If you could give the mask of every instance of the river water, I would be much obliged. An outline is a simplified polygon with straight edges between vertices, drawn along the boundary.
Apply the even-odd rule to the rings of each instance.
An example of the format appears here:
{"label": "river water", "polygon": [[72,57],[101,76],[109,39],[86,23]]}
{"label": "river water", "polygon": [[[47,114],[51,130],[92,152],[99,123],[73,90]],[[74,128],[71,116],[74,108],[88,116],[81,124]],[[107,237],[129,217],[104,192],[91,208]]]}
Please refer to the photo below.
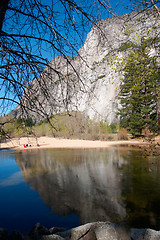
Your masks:
{"label": "river water", "polygon": [[147,227],[156,229],[160,229],[160,156],[146,156],[142,150],[137,148],[125,147],[118,146],[105,149],[42,149],[22,151],[0,151],[0,227],[6,228],[10,231],[17,229],[27,232],[32,228],[35,223],[39,222],[48,228],[55,226],[69,228],[75,227],[81,224],[97,221],[107,221],[116,222],[125,221],[132,227]]}

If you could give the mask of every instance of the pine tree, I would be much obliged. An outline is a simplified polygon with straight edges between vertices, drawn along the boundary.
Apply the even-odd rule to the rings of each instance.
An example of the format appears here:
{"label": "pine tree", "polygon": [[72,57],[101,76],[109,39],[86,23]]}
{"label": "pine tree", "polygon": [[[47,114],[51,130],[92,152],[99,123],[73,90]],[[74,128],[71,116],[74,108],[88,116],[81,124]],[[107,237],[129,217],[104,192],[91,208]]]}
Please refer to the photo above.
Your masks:
{"label": "pine tree", "polygon": [[159,132],[159,106],[160,74],[160,70],[159,63],[155,54],[153,56],[149,55],[153,45],[153,39],[148,39],[146,40],[142,39],[141,44],[136,46],[132,46],[127,56],[123,60],[124,68],[122,69],[123,73],[123,78],[120,86],[120,90],[119,97],[121,104],[121,108],[119,111],[122,126],[128,128],[133,135],[140,135],[145,128],[155,132]]}

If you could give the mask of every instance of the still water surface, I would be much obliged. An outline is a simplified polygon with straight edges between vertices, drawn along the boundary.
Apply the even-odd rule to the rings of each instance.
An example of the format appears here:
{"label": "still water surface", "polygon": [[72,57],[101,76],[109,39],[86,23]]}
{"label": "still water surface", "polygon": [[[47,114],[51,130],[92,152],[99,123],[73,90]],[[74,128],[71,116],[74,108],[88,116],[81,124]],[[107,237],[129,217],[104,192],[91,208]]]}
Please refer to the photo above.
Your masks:
{"label": "still water surface", "polygon": [[0,227],[4,227],[11,231],[17,229],[28,232],[37,221],[48,227],[56,226],[68,228],[74,227],[88,222],[99,221],[109,221],[114,222],[125,221],[132,227],[148,227],[156,229],[160,229],[160,157],[146,157],[142,151],[138,149],[129,147],[114,147],[106,149],[60,149],[32,150],[16,152],[12,151],[0,151]]}

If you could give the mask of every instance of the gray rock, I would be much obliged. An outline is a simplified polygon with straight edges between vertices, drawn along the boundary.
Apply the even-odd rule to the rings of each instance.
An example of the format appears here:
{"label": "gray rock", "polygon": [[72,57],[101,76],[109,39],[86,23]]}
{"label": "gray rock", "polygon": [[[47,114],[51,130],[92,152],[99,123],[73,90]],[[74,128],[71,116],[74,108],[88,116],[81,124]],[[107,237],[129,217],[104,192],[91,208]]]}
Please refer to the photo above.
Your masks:
{"label": "gray rock", "polygon": [[112,225],[115,229],[117,233],[118,239],[121,240],[130,240],[131,231],[130,230],[129,226],[125,223],[121,222],[123,223],[117,223]]}
{"label": "gray rock", "polygon": [[127,224],[124,223],[112,224],[109,222],[94,222],[96,223],[91,223],[83,225],[79,227],[75,228],[71,230],[71,240],[83,239],[84,240],[130,240],[130,230]]}
{"label": "gray rock", "polygon": [[113,225],[109,224],[105,224],[101,226],[96,229],[95,231],[97,239],[98,240],[116,240],[118,239],[116,231]]}
{"label": "gray rock", "polygon": [[26,235],[23,233],[19,231],[14,231],[9,237],[6,229],[0,228],[0,240],[160,240],[160,231],[158,231],[150,229],[136,229],[134,228],[130,229],[128,225],[125,223],[121,223],[99,222],[92,222],[94,223],[90,223],[68,230],[63,229],[54,227],[49,229],[49,230],[39,223],[36,224],[28,235]]}
{"label": "gray rock", "polygon": [[53,234],[51,235],[45,235],[40,237],[39,240],[63,240],[65,239],[57,235]]}
{"label": "gray rock", "polygon": [[49,229],[50,234],[54,234],[58,232],[63,232],[67,230],[65,228],[53,227]]}
{"label": "gray rock", "polygon": [[71,240],[80,239],[86,239],[90,240],[90,239],[92,240],[96,239],[95,230],[98,227],[104,224],[104,222],[93,222],[95,223],[90,223],[80,226],[76,228],[73,228],[71,231]]}
{"label": "gray rock", "polygon": [[67,231],[56,232],[56,236],[57,235],[61,237],[66,239],[70,239],[71,237],[71,230],[67,230]]}
{"label": "gray rock", "polygon": [[[38,238],[34,238],[37,236],[35,234],[33,239],[44,240],[53,240],[51,239],[60,240],[81,240],[79,239],[86,240],[160,240],[160,231],[156,231],[151,229],[130,229],[128,225],[125,223],[113,223],[115,224],[108,222],[93,222],[95,223],[90,223],[71,229],[67,231],[64,231],[56,232],[56,234],[42,235],[38,235]],[[52,228],[49,230],[53,232],[58,230],[58,228]],[[43,229],[43,226],[39,225],[38,224],[38,229]]]}
{"label": "gray rock", "polygon": [[160,231],[156,231],[151,229],[131,229],[131,239],[134,240],[160,240]]}
{"label": "gray rock", "polygon": [[[76,239],[91,240],[97,240],[96,235],[94,229],[95,228],[90,227],[92,228],[90,228],[86,231],[83,232],[83,234],[81,230],[78,234],[77,230],[76,233],[74,231],[74,235],[73,233],[71,239],[76,240],[74,239],[78,240]],[[79,236],[78,238],[76,237]]]}

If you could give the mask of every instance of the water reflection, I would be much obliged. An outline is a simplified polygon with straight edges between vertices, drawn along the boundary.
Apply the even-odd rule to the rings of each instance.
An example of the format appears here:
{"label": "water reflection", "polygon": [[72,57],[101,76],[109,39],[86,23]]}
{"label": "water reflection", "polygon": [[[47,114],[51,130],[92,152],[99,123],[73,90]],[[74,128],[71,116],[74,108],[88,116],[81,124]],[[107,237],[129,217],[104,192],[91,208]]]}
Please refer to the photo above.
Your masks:
{"label": "water reflection", "polygon": [[158,158],[145,158],[142,151],[134,149],[124,148],[97,149],[49,150],[30,151],[16,153],[16,160],[22,172],[24,178],[32,188],[38,191],[43,201],[51,208],[53,212],[59,215],[67,215],[75,212],[79,217],[81,225],[87,222],[100,221],[109,221],[113,222],[122,221],[127,221],[131,226],[140,227],[149,227],[158,228],[160,225],[159,221],[160,211],[159,203],[160,199],[160,163]]}
{"label": "water reflection", "polygon": [[17,164],[15,160],[15,156],[17,153],[13,151],[0,151],[0,227],[5,228],[11,233],[14,230],[20,230],[25,232],[29,232],[35,223],[39,222],[48,228],[55,226],[68,228],[75,227],[79,224],[79,220],[77,215],[73,213],[68,215],[64,217],[56,214],[52,212],[48,206],[41,200],[38,192],[30,188],[29,184],[26,183],[23,178],[22,173]]}
{"label": "water reflection", "polygon": [[22,177],[21,172],[18,171],[18,172],[13,173],[12,175],[5,179],[0,182],[0,187],[14,186],[15,185],[22,183],[23,181]]}
{"label": "water reflection", "polygon": [[125,207],[121,197],[122,193],[122,185],[121,187],[122,173],[118,170],[125,163],[119,152],[114,149],[105,150],[44,150],[36,152],[21,152],[16,155],[16,160],[22,171],[23,176],[30,186],[38,191],[45,203],[49,205],[53,212],[61,215],[65,215],[74,212],[78,214],[80,218],[80,222],[84,223],[93,221],[104,220],[118,221],[124,219],[126,215]]}
{"label": "water reflection", "polygon": [[124,156],[124,159],[126,159],[128,164],[123,167],[123,172],[125,173],[123,177],[123,186],[122,195],[126,204],[126,209],[128,217],[129,222],[134,226],[139,227],[148,227],[153,228],[159,230],[160,228],[160,203],[159,205],[160,199],[160,157],[151,155],[147,157],[142,151],[137,152],[131,150],[129,155]]}

